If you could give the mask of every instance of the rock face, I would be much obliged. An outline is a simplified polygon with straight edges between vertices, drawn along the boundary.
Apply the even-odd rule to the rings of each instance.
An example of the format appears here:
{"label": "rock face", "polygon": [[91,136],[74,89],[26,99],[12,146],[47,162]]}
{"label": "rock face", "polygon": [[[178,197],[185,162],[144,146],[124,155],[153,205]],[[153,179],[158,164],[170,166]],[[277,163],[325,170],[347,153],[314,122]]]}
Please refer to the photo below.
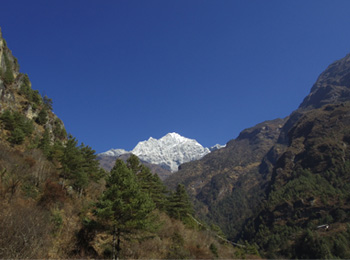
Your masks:
{"label": "rock face", "polygon": [[[186,138],[176,133],[169,133],[160,139],[156,139],[151,137],[148,140],[139,142],[132,151],[129,152],[122,149],[112,149],[99,155],[100,161],[105,157],[112,157],[116,158],[122,154],[131,153],[136,155],[143,161],[154,165],[158,165],[168,171],[174,172],[178,170],[179,165],[190,161],[197,160],[201,158],[210,152],[209,148],[205,148],[193,139]],[[216,150],[223,146],[217,145]]]}
{"label": "rock face", "polygon": [[[36,135],[40,138],[44,131],[48,130],[52,143],[56,140],[61,140],[66,138],[65,128],[63,123],[52,111],[51,105],[48,106],[43,97],[39,93],[39,91],[31,89],[31,83],[27,75],[20,72],[19,69],[19,65],[17,59],[12,54],[11,50],[7,46],[7,42],[2,38],[1,27],[0,29],[0,114],[7,110],[13,112],[18,112],[34,123],[34,135]],[[40,124],[37,119],[40,113],[44,111],[45,109],[45,119],[41,118]]]}
{"label": "rock face", "polygon": [[[345,187],[350,181],[349,173],[350,157],[350,55],[330,65],[319,77],[308,95],[297,110],[284,119],[278,119],[264,122],[241,132],[237,138],[228,142],[225,148],[213,152],[199,160],[181,165],[177,174],[169,177],[165,182],[172,189],[179,183],[184,183],[201,217],[220,226],[230,239],[246,239],[257,244],[266,251],[270,249],[278,256],[301,257],[290,245],[296,245],[303,227],[323,224],[323,218],[335,214],[337,208],[343,212],[350,212],[347,201],[350,196],[350,192]],[[282,240],[281,230],[287,234]],[[287,229],[289,224],[295,230]]]}
{"label": "rock face", "polygon": [[301,109],[306,109],[319,108],[324,105],[332,103],[348,101],[350,100],[350,53],[346,57],[333,63],[321,74],[312,88],[310,93],[303,101],[300,106]]}

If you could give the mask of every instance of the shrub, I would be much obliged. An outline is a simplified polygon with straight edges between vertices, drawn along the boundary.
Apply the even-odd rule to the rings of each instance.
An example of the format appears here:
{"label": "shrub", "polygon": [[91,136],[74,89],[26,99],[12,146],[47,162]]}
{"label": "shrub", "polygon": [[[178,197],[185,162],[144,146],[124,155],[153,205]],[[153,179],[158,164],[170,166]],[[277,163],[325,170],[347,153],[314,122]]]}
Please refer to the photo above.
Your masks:
{"label": "shrub", "polygon": [[36,119],[35,120],[38,124],[43,125],[47,123],[48,119],[48,114],[46,110],[47,109],[42,109],[39,113]]}
{"label": "shrub", "polygon": [[25,133],[21,130],[23,129],[17,128],[15,128],[11,135],[8,139],[9,142],[13,144],[17,144],[18,145],[23,143],[25,139]]}

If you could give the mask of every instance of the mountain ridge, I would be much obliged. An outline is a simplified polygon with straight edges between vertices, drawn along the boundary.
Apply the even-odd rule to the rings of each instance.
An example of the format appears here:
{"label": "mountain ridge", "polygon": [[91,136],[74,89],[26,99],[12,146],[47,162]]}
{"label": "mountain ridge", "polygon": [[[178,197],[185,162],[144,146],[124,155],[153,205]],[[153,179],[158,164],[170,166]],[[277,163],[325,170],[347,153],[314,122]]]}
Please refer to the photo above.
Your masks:
{"label": "mountain ridge", "polygon": [[[349,237],[350,230],[346,231],[346,223],[350,224],[350,210],[347,204],[350,197],[348,186],[350,181],[349,172],[350,110],[350,54],[332,63],[320,75],[311,89],[310,94],[306,96],[298,108],[285,118],[263,122],[241,132],[237,138],[228,142],[226,148],[209,154],[200,160],[183,164],[178,172],[165,180],[166,185],[172,189],[179,183],[183,183],[190,194],[198,214],[209,222],[219,225],[231,240],[246,240],[259,246],[268,258],[321,258],[348,257],[346,249],[350,245],[339,241],[336,235],[340,232],[342,237]],[[325,223],[334,227],[334,231],[324,233],[317,228]],[[340,254],[339,247],[343,248]]]}
{"label": "mountain ridge", "polygon": [[146,140],[139,142],[130,152],[123,149],[111,149],[105,152],[99,154],[99,157],[102,161],[104,156],[110,156],[116,158],[124,154],[131,153],[139,157],[141,160],[151,164],[159,165],[165,169],[175,173],[181,164],[191,161],[199,159],[214,150],[220,149],[224,146],[218,144],[210,148],[205,148],[194,139],[186,138],[175,132],[171,132],[158,139],[150,137]]}

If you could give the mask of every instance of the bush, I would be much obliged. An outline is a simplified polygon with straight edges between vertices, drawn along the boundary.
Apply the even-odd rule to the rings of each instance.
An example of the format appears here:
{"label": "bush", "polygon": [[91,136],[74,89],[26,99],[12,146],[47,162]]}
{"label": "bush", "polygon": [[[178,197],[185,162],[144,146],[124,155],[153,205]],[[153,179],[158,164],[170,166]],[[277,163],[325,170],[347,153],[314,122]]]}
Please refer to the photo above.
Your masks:
{"label": "bush", "polygon": [[218,250],[215,244],[211,243],[209,248],[213,255],[217,258],[218,258]]}
{"label": "bush", "polygon": [[2,76],[5,84],[8,85],[13,83],[14,82],[14,78],[13,74],[12,67],[11,63],[6,53],[5,52],[4,57],[6,70],[2,74],[4,75]]}
{"label": "bush", "polygon": [[0,119],[3,123],[5,129],[11,132],[11,136],[7,140],[13,144],[21,144],[24,142],[25,138],[26,137],[31,135],[34,129],[33,122],[29,120],[23,115],[18,112],[12,112],[8,110],[6,110],[0,117]]}
{"label": "bush", "polygon": [[13,144],[17,144],[18,145],[23,143],[25,139],[25,133],[21,130],[23,129],[17,128],[15,128],[11,135],[8,139],[9,142]]}
{"label": "bush", "polygon": [[35,120],[38,124],[43,125],[47,123],[48,119],[48,114],[46,110],[47,109],[42,109],[39,113],[36,119]]}

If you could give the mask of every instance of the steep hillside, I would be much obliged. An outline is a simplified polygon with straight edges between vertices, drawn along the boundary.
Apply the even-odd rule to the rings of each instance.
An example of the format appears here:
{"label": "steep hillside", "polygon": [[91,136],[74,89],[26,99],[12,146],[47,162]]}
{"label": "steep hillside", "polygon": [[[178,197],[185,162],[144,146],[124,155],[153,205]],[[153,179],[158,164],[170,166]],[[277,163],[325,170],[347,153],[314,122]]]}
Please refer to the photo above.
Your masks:
{"label": "steep hillside", "polygon": [[347,56],[333,63],[321,74],[312,88],[310,93],[304,100],[301,104],[299,108],[306,109],[319,108],[326,104],[349,101],[350,97],[350,53]]}
{"label": "steep hillside", "polygon": [[[304,258],[349,257],[347,240],[349,235],[345,225],[349,220],[350,212],[348,208],[349,198],[349,150],[348,145],[350,105],[350,54],[330,65],[319,77],[308,95],[297,110],[284,120],[267,121],[252,128],[242,131],[238,138],[229,142],[226,148],[208,155],[201,160],[183,165],[176,176],[171,176],[167,181],[167,185],[172,187],[178,183],[184,183],[189,191],[201,214],[222,227],[231,239],[247,239],[258,244],[262,251],[268,253],[268,257],[293,257]],[[329,224],[332,232],[322,233],[322,228],[316,229],[323,224]],[[337,232],[342,232],[340,241],[336,236]],[[301,245],[309,238],[308,246]]]}
{"label": "steep hillside", "polygon": [[[172,194],[167,190],[157,175],[151,173],[150,169],[141,164],[136,156],[130,156],[125,163],[121,160],[114,161],[114,166],[109,174],[100,168],[95,151],[88,146],[81,144],[71,135],[67,135],[62,122],[52,111],[52,100],[32,89],[28,76],[19,72],[19,66],[2,36],[0,31],[0,210],[0,259],[26,259],[115,258],[115,251],[122,258],[153,258],[157,259],[192,258],[238,258],[254,253],[248,246],[238,251],[217,236],[217,232],[192,217],[192,207],[185,190],[180,184]],[[118,243],[112,242],[116,236]]]}
{"label": "steep hillside", "polygon": [[66,139],[66,133],[62,122],[52,111],[52,100],[46,96],[42,97],[38,91],[31,88],[31,83],[27,75],[19,72],[19,65],[17,60],[7,46],[6,42],[3,38],[0,29],[0,113],[2,113],[2,123],[1,134],[3,138],[10,140],[10,143],[19,145],[31,139],[40,139],[43,134],[46,130],[50,136],[51,141]]}
{"label": "steep hillside", "polygon": [[[349,245],[350,229],[347,229],[347,223],[350,223],[350,159],[349,139],[350,129],[350,102],[329,104],[317,109],[307,111],[303,115],[288,133],[290,141],[288,147],[275,164],[272,173],[272,179],[266,192],[267,198],[260,212],[245,229],[244,238],[253,240],[269,253],[269,257],[284,256],[291,258],[330,258],[337,257],[346,258],[350,257]],[[325,233],[323,228],[317,228],[323,225],[330,225]],[[302,246],[305,241],[309,236],[308,246]]]}
{"label": "steep hillside", "polygon": [[[281,129],[286,119],[278,119],[271,121],[267,121],[245,130],[241,132],[238,138],[227,143],[226,147],[206,155],[203,159],[181,165],[179,171],[164,181],[171,188],[176,187],[177,183],[182,183],[186,185],[188,191],[193,198],[200,216],[224,227],[227,235],[232,239],[236,237],[242,226],[247,216],[252,216],[263,195],[264,184],[268,181],[261,172],[264,168],[262,166],[262,160],[276,142],[280,134]],[[272,153],[269,158],[274,161],[274,156]]]}

